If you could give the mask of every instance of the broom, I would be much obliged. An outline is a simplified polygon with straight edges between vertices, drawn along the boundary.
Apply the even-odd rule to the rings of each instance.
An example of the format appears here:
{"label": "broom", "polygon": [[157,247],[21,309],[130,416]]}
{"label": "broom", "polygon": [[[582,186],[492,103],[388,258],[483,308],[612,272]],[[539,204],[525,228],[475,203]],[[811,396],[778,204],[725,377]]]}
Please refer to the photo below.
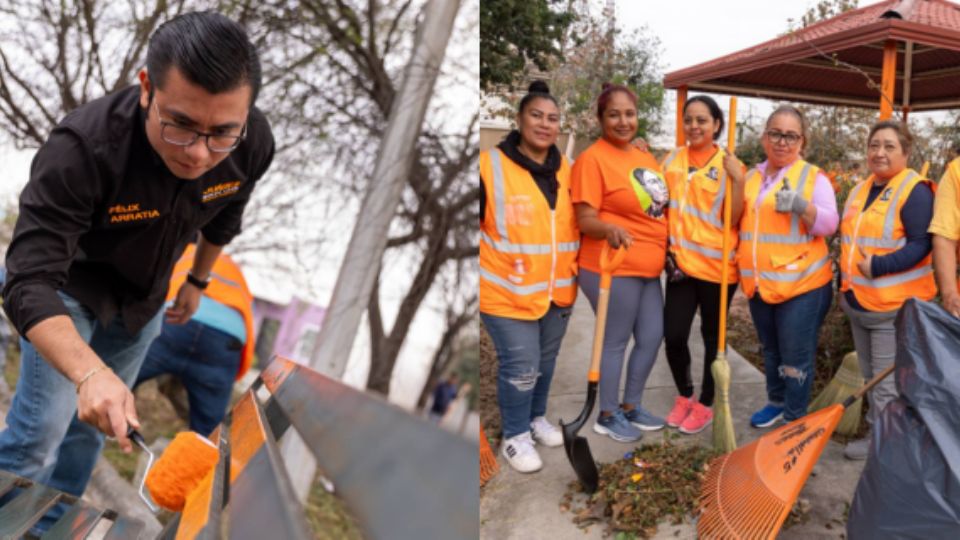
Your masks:
{"label": "broom", "polygon": [[789,423],[759,438],[751,443],[713,460],[710,464],[702,486],[699,504],[700,516],[697,522],[697,530],[699,538],[771,539],[775,538],[808,477],[846,408],[852,404],[895,369],[892,364],[859,389],[842,404],[836,404]]}
{"label": "broom", "polygon": [[[856,352],[850,352],[844,357],[840,367],[832,379],[819,395],[811,402],[808,408],[808,413],[812,413],[834,404],[842,403],[854,393],[864,382],[859,365]],[[862,410],[862,400],[858,400],[846,409],[835,431],[840,434],[849,436],[855,434],[858,429]]]}
{"label": "broom", "polygon": [[480,428],[480,450],[479,454],[480,476],[480,485],[482,486],[495,475],[500,470],[495,456],[490,446],[482,426]]}
{"label": "broom", "polygon": [[[720,323],[717,355],[711,366],[711,370],[717,390],[717,396],[714,409],[715,413],[713,423],[713,448],[720,452],[729,452],[737,447],[729,401],[730,368],[725,356],[726,344],[726,321],[728,298],[729,237],[731,216],[732,184],[725,173],[726,191],[723,213],[722,267],[721,284]],[[735,149],[736,97],[730,97],[730,104],[727,150],[732,153]]]}

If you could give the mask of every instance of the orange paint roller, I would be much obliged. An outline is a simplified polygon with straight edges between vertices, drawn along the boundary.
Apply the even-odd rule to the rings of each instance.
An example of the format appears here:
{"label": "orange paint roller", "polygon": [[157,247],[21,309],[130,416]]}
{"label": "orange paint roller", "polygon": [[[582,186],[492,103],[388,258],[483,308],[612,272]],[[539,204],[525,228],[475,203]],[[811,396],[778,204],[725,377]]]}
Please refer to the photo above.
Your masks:
{"label": "orange paint roller", "polygon": [[148,469],[140,488],[141,496],[151,509],[156,511],[143,492],[145,486],[153,499],[158,505],[173,511],[179,511],[183,509],[187,496],[216,464],[219,458],[219,448],[208,439],[192,431],[178,433],[154,465],[152,455],[138,432],[132,430],[131,439],[149,455]]}

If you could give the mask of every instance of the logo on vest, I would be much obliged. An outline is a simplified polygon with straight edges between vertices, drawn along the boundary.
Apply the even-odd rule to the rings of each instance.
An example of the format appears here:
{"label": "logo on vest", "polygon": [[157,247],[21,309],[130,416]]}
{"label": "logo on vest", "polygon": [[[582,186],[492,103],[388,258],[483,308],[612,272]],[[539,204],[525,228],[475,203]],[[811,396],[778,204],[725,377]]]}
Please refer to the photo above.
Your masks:
{"label": "logo on vest", "polygon": [[217,184],[206,188],[202,195],[202,202],[206,203],[213,200],[234,194],[239,190],[241,183],[240,181],[231,181]]}
{"label": "logo on vest", "polygon": [[882,193],[879,199],[881,201],[885,201],[883,202],[889,201],[892,195],[892,188],[888,187]]}
{"label": "logo on vest", "polygon": [[139,203],[134,203],[130,204],[120,204],[112,206],[107,210],[110,217],[110,223],[112,224],[146,220],[157,218],[161,215],[156,209],[142,210]]}
{"label": "logo on vest", "polygon": [[711,166],[706,176],[711,179],[714,180],[718,180],[718,171],[716,167]]}

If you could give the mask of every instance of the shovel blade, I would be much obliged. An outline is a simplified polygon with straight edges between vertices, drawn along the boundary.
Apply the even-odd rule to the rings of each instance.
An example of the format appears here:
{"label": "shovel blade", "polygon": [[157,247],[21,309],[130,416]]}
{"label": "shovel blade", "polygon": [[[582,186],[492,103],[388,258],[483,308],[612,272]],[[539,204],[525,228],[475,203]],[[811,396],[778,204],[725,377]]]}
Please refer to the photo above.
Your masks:
{"label": "shovel blade", "polygon": [[597,489],[599,481],[599,473],[596,463],[593,458],[587,439],[578,435],[573,440],[568,451],[568,457],[579,481],[587,493],[594,493]]}

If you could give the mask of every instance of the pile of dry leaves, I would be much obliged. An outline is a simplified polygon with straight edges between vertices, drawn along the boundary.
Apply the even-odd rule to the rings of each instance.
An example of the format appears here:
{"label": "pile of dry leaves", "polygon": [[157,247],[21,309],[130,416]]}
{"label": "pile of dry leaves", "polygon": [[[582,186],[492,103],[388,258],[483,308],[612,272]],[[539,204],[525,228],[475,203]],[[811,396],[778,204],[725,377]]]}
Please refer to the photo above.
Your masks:
{"label": "pile of dry leaves", "polygon": [[586,497],[579,482],[571,482],[561,502],[561,510],[573,512],[573,522],[582,528],[595,524],[606,524],[605,532],[618,538],[649,537],[655,533],[657,523],[668,519],[673,523],[679,523],[692,514],[697,502],[702,480],[707,470],[709,461],[717,454],[711,449],[699,446],[680,446],[671,442],[670,434],[665,434],[663,443],[643,445],[613,463],[599,465],[600,476],[598,490],[593,494]]}

